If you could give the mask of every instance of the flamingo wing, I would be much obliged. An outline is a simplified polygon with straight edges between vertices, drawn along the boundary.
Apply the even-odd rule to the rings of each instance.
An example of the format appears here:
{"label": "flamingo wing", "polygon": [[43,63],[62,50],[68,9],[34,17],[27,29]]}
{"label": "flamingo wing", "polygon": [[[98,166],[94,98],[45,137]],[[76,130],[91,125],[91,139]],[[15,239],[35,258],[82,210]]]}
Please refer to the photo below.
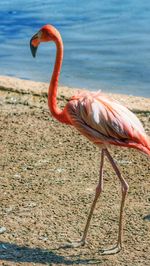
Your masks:
{"label": "flamingo wing", "polygon": [[83,93],[72,98],[69,102],[66,107],[67,114],[71,122],[71,124],[77,128],[77,130],[89,139],[96,144],[101,145],[107,145],[111,144],[125,146],[136,146],[140,145],[146,146],[150,145],[145,133],[144,129],[141,123],[137,117],[128,109],[117,102],[113,100],[106,98],[104,94],[98,93]]}

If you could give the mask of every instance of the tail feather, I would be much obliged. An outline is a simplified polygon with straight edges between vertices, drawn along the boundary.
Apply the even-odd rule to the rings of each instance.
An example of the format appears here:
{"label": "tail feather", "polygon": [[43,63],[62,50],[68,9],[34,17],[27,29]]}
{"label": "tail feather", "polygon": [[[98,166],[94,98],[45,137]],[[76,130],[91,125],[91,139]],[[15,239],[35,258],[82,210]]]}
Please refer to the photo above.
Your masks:
{"label": "tail feather", "polygon": [[150,156],[150,141],[149,137],[145,134],[140,134],[139,132],[138,142],[130,142],[129,140],[129,146],[139,150],[144,153]]}
{"label": "tail feather", "polygon": [[136,147],[134,147],[141,151],[150,156],[150,146],[148,147],[147,147],[140,145],[136,145]]}
{"label": "tail feather", "polygon": [[140,143],[137,143],[133,142],[135,143],[129,142],[127,146],[133,148],[137,149],[146,154],[149,156],[150,156],[150,142],[148,143],[149,142],[143,144],[147,144],[145,145],[144,145]]}
{"label": "tail feather", "polygon": [[109,144],[114,144],[112,145],[127,147],[136,149],[148,155],[149,157],[150,155],[150,142],[149,138],[145,138],[145,139],[144,143],[137,142],[133,141],[129,141],[129,139],[127,142],[119,141],[109,141]]}

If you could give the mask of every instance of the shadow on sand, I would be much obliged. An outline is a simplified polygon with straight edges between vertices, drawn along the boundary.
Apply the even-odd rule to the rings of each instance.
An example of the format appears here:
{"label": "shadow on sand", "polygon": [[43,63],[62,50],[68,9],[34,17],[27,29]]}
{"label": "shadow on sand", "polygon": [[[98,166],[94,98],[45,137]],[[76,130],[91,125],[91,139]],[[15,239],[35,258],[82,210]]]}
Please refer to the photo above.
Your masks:
{"label": "shadow on sand", "polygon": [[96,264],[100,265],[102,262],[101,260],[93,259],[81,259],[79,255],[67,256],[66,257],[58,254],[56,254],[57,250],[53,250],[53,251],[45,249],[36,248],[32,248],[25,246],[20,246],[12,243],[4,242],[0,242],[0,261],[5,261],[33,263],[39,263],[43,264],[52,263],[63,265],[80,265],[78,264],[86,265],[90,264],[91,265],[96,265]]}

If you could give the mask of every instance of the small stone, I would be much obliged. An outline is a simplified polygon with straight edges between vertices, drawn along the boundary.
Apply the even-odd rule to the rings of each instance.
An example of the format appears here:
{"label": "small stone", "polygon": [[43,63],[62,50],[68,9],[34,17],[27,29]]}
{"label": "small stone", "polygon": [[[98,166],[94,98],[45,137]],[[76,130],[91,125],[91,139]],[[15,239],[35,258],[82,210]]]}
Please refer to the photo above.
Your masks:
{"label": "small stone", "polygon": [[6,230],[6,228],[4,227],[0,227],[0,234],[4,233]]}

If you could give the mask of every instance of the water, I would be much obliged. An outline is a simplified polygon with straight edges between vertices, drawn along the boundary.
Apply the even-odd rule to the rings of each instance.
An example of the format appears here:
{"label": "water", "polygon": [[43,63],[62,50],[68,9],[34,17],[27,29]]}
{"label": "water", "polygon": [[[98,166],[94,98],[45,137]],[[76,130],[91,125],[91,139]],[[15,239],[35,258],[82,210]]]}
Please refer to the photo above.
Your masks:
{"label": "water", "polygon": [[22,78],[48,82],[52,71],[55,55],[55,46],[52,44],[43,44],[39,47],[36,60],[32,58],[29,47],[29,41],[32,35],[36,32],[45,24],[52,24],[58,28],[62,35],[65,49],[63,67],[60,78],[60,84],[65,85],[94,90],[100,89],[117,93],[122,93],[150,97],[150,1],[146,0],[128,0],[124,1],[114,0],[85,0],[81,1],[77,0],[49,0],[45,1],[41,0],[28,0],[24,1],[16,0],[2,0],[0,4],[0,58],[1,62],[0,67],[0,75],[5,75],[14,76]]}

